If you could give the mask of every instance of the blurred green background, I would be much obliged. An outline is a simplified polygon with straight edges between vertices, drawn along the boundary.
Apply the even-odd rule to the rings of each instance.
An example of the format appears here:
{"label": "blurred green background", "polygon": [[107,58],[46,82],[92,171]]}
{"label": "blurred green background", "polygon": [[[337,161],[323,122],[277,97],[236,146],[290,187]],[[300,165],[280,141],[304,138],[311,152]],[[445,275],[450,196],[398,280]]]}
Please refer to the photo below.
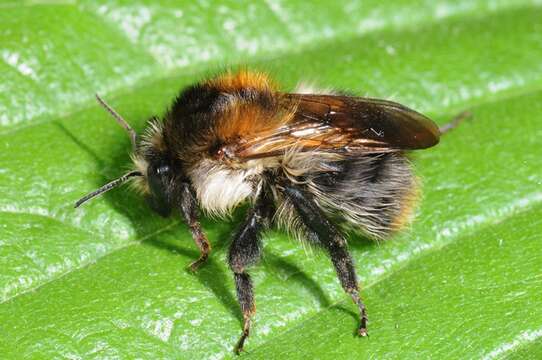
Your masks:
{"label": "blurred green background", "polygon": [[542,358],[542,126],[542,2],[534,0],[362,1],[313,2],[273,0],[249,2],[225,1],[4,1],[0,2],[0,352],[2,359],[167,359],[232,359],[232,349],[241,331],[241,316],[224,256],[236,221],[203,221],[214,248],[211,259],[195,276],[185,268],[198,254],[187,230],[178,219],[160,219],[128,188],[119,189],[75,211],[72,203],[82,195],[124,172],[129,165],[129,140],[119,126],[93,101],[97,91],[140,131],[150,115],[161,115],[182,87],[225,68],[240,65],[267,71],[289,90],[302,80],[370,96],[396,100],[425,113],[442,123],[458,112],[470,108],[474,118],[446,137],[438,147],[415,154],[416,170],[424,184],[424,197],[412,227],[389,242],[377,244],[358,239],[350,241],[370,318],[370,338],[355,338],[356,308],[343,293],[328,259],[320,252],[308,249],[279,232],[270,232],[265,238],[264,258],[253,270],[258,311],[244,358],[390,359]]}

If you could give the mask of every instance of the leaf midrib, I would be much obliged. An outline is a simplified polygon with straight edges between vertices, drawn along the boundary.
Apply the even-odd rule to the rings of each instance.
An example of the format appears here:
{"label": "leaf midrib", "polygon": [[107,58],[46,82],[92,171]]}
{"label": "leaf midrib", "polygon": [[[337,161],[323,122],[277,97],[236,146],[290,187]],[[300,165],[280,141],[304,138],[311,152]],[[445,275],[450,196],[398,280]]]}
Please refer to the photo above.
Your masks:
{"label": "leaf midrib", "polygon": [[[171,221],[173,222],[152,232],[121,246],[113,247],[110,251],[90,260],[81,263],[82,266],[77,266],[46,281],[34,287],[30,287],[19,293],[10,297],[5,298],[4,300],[0,301],[0,306],[16,299],[30,292],[35,292],[45,286],[61,279],[75,272],[83,270],[88,267],[97,263],[102,259],[128,248],[135,245],[139,245],[148,239],[151,238],[172,228],[179,225],[179,221]],[[72,225],[73,228],[78,229],[78,228]]]}

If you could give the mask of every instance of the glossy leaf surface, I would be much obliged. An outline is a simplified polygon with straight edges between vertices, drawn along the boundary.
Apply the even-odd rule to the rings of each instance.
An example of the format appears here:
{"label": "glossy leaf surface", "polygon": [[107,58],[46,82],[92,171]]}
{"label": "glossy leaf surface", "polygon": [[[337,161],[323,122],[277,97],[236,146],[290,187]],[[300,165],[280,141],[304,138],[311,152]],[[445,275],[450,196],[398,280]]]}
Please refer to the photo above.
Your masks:
{"label": "glossy leaf surface", "polygon": [[370,318],[370,338],[355,338],[355,307],[342,292],[328,259],[321,252],[305,248],[278,231],[266,235],[263,261],[252,270],[259,310],[244,358],[360,358],[536,358],[542,356],[542,219],[542,9],[539,1],[381,1],[311,3],[299,1],[234,2],[142,1],[0,2],[0,351],[2,358],[229,358],[242,326],[231,275],[225,261],[230,235],[243,212],[241,208],[234,221],[203,221],[214,248],[210,261],[194,276],[185,268],[198,254],[186,227],[177,219],[162,219],[152,213],[140,197],[123,187],[75,211],[72,205],[79,197],[124,172],[129,166],[129,139],[92,98],[98,92],[141,132],[149,116],[162,115],[180,88],[228,66],[244,65],[269,72],[288,90],[303,81],[397,101],[429,115],[441,124],[458,112],[470,108],[473,118],[445,137],[438,146],[412,155],[425,192],[413,226],[389,242],[375,244],[359,238],[350,240]]}

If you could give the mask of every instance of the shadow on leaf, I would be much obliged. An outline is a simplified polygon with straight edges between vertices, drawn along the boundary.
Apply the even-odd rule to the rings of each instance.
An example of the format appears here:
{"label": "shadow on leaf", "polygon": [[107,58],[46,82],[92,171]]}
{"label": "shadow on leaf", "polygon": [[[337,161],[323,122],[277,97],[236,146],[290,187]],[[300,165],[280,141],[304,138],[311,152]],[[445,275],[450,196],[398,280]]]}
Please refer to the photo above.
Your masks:
{"label": "shadow on leaf", "polygon": [[265,260],[261,262],[265,268],[277,274],[282,279],[295,282],[304,287],[314,296],[322,307],[327,307],[331,305],[331,303],[326,294],[318,283],[305,273],[296,265],[274,254],[267,252],[265,255]]}

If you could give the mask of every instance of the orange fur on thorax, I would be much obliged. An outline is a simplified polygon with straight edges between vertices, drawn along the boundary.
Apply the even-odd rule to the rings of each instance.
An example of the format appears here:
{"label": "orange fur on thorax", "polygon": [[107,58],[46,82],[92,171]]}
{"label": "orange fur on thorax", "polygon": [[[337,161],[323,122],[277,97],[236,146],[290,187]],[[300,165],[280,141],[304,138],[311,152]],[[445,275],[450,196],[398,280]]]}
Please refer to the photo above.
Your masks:
{"label": "orange fur on thorax", "polygon": [[254,72],[246,70],[241,70],[237,72],[228,72],[221,76],[208,80],[206,84],[226,93],[237,92],[244,88],[251,88],[260,91],[276,92],[277,87],[271,80],[267,74],[259,72]]}
{"label": "orange fur on thorax", "polygon": [[[276,134],[277,130],[292,120],[296,108],[280,107],[280,93],[276,92],[276,87],[270,80],[266,74],[246,71],[241,71],[234,74],[230,73],[209,81],[208,84],[231,96],[229,106],[220,116],[220,120],[216,122],[215,134],[224,146],[234,148],[242,147],[248,142],[262,142],[261,145],[273,146],[272,144],[261,141]],[[243,90],[250,90],[264,94],[270,99],[271,104],[258,102],[258,100],[248,102],[238,95]]]}

